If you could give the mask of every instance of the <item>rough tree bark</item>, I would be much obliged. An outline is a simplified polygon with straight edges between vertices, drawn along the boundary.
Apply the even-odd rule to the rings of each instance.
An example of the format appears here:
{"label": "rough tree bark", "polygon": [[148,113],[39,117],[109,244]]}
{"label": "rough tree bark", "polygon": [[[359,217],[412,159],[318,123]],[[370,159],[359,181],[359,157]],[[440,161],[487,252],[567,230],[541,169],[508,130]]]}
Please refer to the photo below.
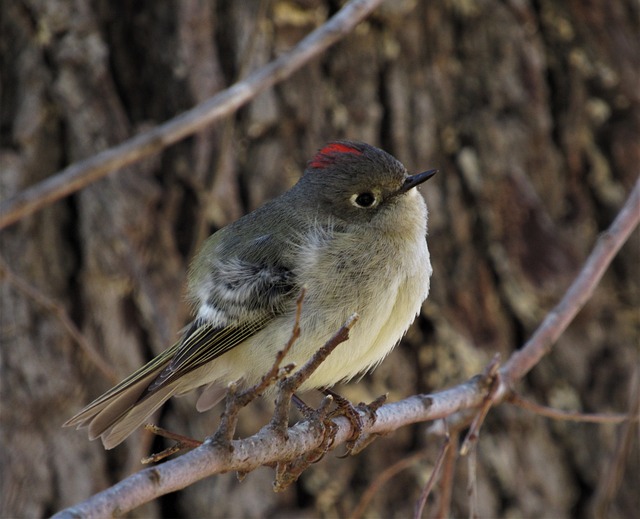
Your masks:
{"label": "rough tree bark", "polygon": [[[437,166],[444,173],[423,190],[430,208],[430,243],[435,271],[431,296],[405,341],[372,375],[339,390],[354,401],[369,400],[389,390],[391,399],[441,388],[475,374],[497,350],[504,357],[520,345],[562,293],[603,228],[611,221],[640,172],[640,10],[635,0],[432,2],[401,1],[387,3],[349,37],[290,79],[263,94],[234,117],[125,170],[116,173],[0,232],[0,253],[15,274],[58,303],[121,378],[170,344],[188,316],[180,293],[189,259],[204,236],[283,191],[295,181],[309,156],[327,140],[345,136],[381,146],[400,158],[411,171]],[[4,200],[76,160],[84,158],[189,108],[292,46],[336,9],[336,2],[312,0],[158,2],[23,0],[0,5],[0,190]],[[52,312],[25,295],[5,275],[0,300],[1,517],[41,517],[84,498],[137,469],[152,440],[140,433],[112,453],[60,424],[112,383],[80,350]],[[491,412],[479,443],[479,516],[590,516],[604,505],[604,475],[614,456],[619,429],[613,426],[559,423],[504,406]],[[536,400],[556,407],[594,412],[625,412],[630,404],[633,372],[638,370],[638,283],[639,241],[637,232],[616,260],[597,293],[562,339],[559,348],[529,375],[521,390]],[[437,440],[426,438],[424,426],[414,426],[377,442],[356,458],[343,460],[328,455],[282,495],[271,493],[271,470],[261,468],[239,483],[233,475],[207,480],[138,511],[140,517],[236,517],[299,514],[347,516],[378,472],[418,448],[438,452]],[[408,517],[430,469],[425,462],[391,480],[369,508],[371,516]],[[197,414],[189,397],[171,401],[156,418],[165,427],[201,438],[214,429],[218,413]],[[624,478],[610,505],[608,517],[628,517],[639,508],[640,467],[637,434],[624,463]],[[242,416],[241,434],[253,432],[266,422],[271,403],[262,401]],[[455,475],[453,515],[468,514],[464,462]]]}

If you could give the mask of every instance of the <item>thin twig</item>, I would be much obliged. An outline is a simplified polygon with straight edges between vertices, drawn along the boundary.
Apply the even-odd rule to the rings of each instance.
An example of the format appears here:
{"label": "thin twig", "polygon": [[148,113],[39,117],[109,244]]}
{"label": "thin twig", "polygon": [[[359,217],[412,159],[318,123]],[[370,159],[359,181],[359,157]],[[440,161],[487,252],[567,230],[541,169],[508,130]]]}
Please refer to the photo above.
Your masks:
{"label": "thin twig", "polygon": [[450,448],[451,444],[451,438],[448,431],[441,446],[429,479],[416,503],[414,513],[414,519],[421,519],[428,498],[435,484],[443,466],[443,463]]}
{"label": "thin twig", "polygon": [[[298,371],[279,382],[275,405],[275,411],[269,426],[276,433],[286,439],[290,407],[293,394],[301,386],[338,346],[348,340],[350,330],[358,319],[358,314],[352,314],[342,326]],[[313,427],[322,434],[322,441],[315,448],[301,456],[291,460],[279,461],[276,466],[276,477],[274,483],[274,491],[281,491],[296,481],[301,473],[311,464],[316,462],[323,457],[333,445],[337,427],[333,421],[328,420],[330,407],[333,402],[333,396],[327,395],[313,417],[306,421]]]}
{"label": "thin twig", "polygon": [[273,384],[283,376],[288,374],[296,366],[292,365],[285,366],[281,368],[282,363],[294,344],[299,338],[301,333],[300,322],[303,305],[306,293],[306,289],[304,286],[300,291],[299,295],[296,301],[296,309],[293,328],[289,338],[283,349],[277,352],[276,358],[269,371],[264,375],[259,383],[243,392],[241,398],[248,401],[242,405],[245,406],[251,401],[262,394],[267,388]]}
{"label": "thin twig", "polygon": [[245,79],[164,123],[127,140],[122,143],[69,166],[60,172],[29,188],[0,204],[0,229],[5,227],[46,206],[85,187],[113,171],[124,167],[177,142],[232,113],[244,105],[261,92],[290,76],[308,62],[345,36],[380,4],[383,0],[350,0],[335,16],[301,40],[291,51],[283,54],[273,61],[252,73]]}
{"label": "thin twig", "polygon": [[474,442],[471,447],[467,457],[468,465],[468,479],[467,492],[469,499],[469,519],[478,519],[477,484],[477,443]]}
{"label": "thin twig", "polygon": [[314,354],[302,367],[287,379],[287,383],[293,388],[297,389],[301,386],[338,346],[348,340],[350,331],[359,319],[358,313],[353,313],[336,333],[318,350]]}
{"label": "thin twig", "polygon": [[335,348],[347,340],[351,329],[359,318],[357,314],[352,314],[338,331],[297,371],[288,377],[280,381],[278,393],[276,398],[274,414],[270,425],[279,431],[283,431],[288,422],[291,399],[294,393],[313,373]]}
{"label": "thin twig", "polygon": [[555,420],[572,421],[588,423],[617,424],[629,421],[639,421],[638,415],[633,416],[628,414],[612,414],[584,413],[569,411],[564,411],[541,405],[524,398],[516,393],[512,393],[506,398],[506,402],[517,406],[539,415],[551,418]]}
{"label": "thin twig", "polygon": [[71,319],[61,304],[50,298],[44,294],[38,289],[13,271],[0,255],[0,279],[5,278],[9,283],[34,302],[42,307],[53,315],[89,359],[98,369],[109,382],[115,383],[119,380],[115,371],[84,336]]}
{"label": "thin twig", "polygon": [[[300,335],[300,318],[306,289],[302,288],[296,302],[296,310],[294,324],[289,340],[283,349],[277,352],[274,362],[269,370],[258,383],[238,393],[238,382],[229,384],[225,397],[225,407],[217,430],[211,441],[220,444],[228,445],[234,435],[237,425],[238,415],[241,409],[247,406],[280,378],[288,374],[295,366],[289,365],[281,368],[281,364],[293,345]],[[203,442],[169,431],[152,424],[146,424],[145,428],[154,434],[176,441],[176,444],[158,453],[154,453],[142,459],[141,464],[157,463],[178,452],[200,446]]]}
{"label": "thin twig", "polygon": [[500,355],[496,354],[485,370],[482,378],[488,382],[488,391],[485,397],[482,405],[478,411],[472,423],[460,449],[460,455],[465,456],[469,451],[471,445],[476,443],[479,436],[479,430],[492,406],[495,404],[498,390],[500,386],[500,380],[498,370],[500,363]]}
{"label": "thin twig", "polygon": [[381,472],[380,472],[362,495],[356,507],[350,515],[350,519],[360,519],[373,499],[379,492],[383,485],[398,474],[411,466],[424,459],[427,451],[421,450],[392,464]]}
{"label": "thin twig", "polygon": [[[632,446],[634,432],[639,433],[638,425],[628,421],[621,426],[618,437],[616,448],[599,482],[593,505],[593,517],[610,517],[609,509],[619,489],[624,476],[624,468],[629,456]],[[640,413],[640,366],[637,366],[632,380],[629,411],[629,415],[637,418]]]}
{"label": "thin twig", "polygon": [[[453,448],[449,448],[446,454],[443,466],[440,490],[439,503],[435,515],[436,519],[445,519],[450,516],[450,512],[453,488],[454,477],[457,457],[457,449]],[[456,431],[451,431],[451,444],[455,446],[458,444],[460,432]]]}
{"label": "thin twig", "polygon": [[155,435],[160,436],[175,441],[176,443],[168,448],[158,453],[152,454],[146,457],[142,458],[141,463],[144,464],[157,463],[170,456],[178,452],[188,449],[192,449],[202,445],[201,441],[176,433],[172,432],[153,424],[148,423],[143,427],[148,431]]}
{"label": "thin twig", "polygon": [[234,435],[237,426],[238,412],[245,407],[283,376],[287,375],[295,367],[291,364],[281,368],[281,364],[293,345],[300,336],[300,319],[306,290],[303,286],[296,301],[296,310],[294,324],[289,339],[283,349],[277,352],[275,359],[271,367],[258,383],[237,394],[236,383],[229,386],[225,400],[225,409],[222,415],[220,425],[211,441],[229,443]]}

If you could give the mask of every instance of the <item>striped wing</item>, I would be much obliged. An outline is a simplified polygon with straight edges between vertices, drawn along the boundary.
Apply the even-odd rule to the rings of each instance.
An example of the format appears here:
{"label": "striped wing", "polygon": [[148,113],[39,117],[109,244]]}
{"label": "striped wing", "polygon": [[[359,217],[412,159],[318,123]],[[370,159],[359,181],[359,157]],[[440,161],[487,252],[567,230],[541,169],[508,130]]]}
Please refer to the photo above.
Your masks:
{"label": "striped wing", "polygon": [[180,343],[171,361],[148,387],[147,392],[151,393],[166,384],[213,360],[241,343],[262,329],[274,317],[265,315],[262,319],[246,323],[242,325],[229,326],[221,328],[207,323],[198,325],[197,321],[190,326]]}
{"label": "striped wing", "polygon": [[[136,406],[146,400],[164,387],[197,368],[213,360],[241,343],[262,329],[276,316],[287,310],[294,301],[296,288],[292,273],[288,269],[244,264],[236,260],[234,264],[235,271],[227,271],[224,283],[213,283],[212,295],[204,304],[223,319],[213,323],[201,318],[195,320],[176,344],[150,361],[90,404],[63,425],[85,427],[99,414],[117,400],[126,398],[129,407],[123,406],[121,413],[123,417],[132,406]],[[216,281],[216,273],[212,272],[212,281]],[[134,386],[140,389],[135,389],[135,396],[130,392]],[[146,378],[148,383],[140,385]]]}
{"label": "striped wing", "polygon": [[[265,326],[269,322],[270,318],[240,326],[230,326],[222,328],[216,328],[208,324],[197,326],[193,323],[181,340],[146,364],[83,409],[63,425],[68,426],[84,427],[90,425],[96,432],[91,434],[94,438],[125,416],[129,411],[157,393],[169,383],[176,380],[194,369],[211,361],[242,342]],[[102,412],[112,407],[115,402],[127,401],[115,415],[105,415],[103,425]],[[135,391],[135,385],[141,388]],[[136,394],[131,394],[132,389]]]}

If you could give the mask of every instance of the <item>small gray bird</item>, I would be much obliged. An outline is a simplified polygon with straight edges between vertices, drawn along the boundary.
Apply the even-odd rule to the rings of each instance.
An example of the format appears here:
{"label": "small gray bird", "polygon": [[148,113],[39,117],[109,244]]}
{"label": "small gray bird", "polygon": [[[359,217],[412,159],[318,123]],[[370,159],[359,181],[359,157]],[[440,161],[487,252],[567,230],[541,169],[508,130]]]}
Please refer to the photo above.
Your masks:
{"label": "small gray bird", "polygon": [[286,193],[210,236],[194,259],[188,278],[188,294],[196,316],[178,342],[76,414],[64,426],[88,427],[90,440],[100,437],[108,450],[122,442],[169,398],[205,386],[196,406],[200,412],[209,409],[221,399],[229,382],[240,380],[247,385],[256,383],[274,362],[276,353],[284,347],[294,327],[296,299],[302,287],[307,288],[300,320],[301,335],[284,361],[300,367],[334,334],[354,311],[361,315],[348,340],[330,355],[301,387],[301,391],[335,385],[374,368],[397,344],[415,318],[428,294],[432,270],[426,241],[427,211],[425,203],[415,187],[435,175],[435,170],[409,176],[404,166],[388,153],[365,143],[338,140],[325,145],[308,163],[302,178]]}

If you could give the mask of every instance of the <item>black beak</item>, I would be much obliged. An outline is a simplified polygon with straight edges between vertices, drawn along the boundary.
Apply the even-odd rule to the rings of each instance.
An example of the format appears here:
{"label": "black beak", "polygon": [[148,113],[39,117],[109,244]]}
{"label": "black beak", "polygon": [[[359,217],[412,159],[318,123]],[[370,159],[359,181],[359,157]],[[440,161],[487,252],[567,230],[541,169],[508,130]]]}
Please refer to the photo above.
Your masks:
{"label": "black beak", "polygon": [[404,193],[433,177],[438,171],[437,169],[433,169],[407,177],[399,192]]}

